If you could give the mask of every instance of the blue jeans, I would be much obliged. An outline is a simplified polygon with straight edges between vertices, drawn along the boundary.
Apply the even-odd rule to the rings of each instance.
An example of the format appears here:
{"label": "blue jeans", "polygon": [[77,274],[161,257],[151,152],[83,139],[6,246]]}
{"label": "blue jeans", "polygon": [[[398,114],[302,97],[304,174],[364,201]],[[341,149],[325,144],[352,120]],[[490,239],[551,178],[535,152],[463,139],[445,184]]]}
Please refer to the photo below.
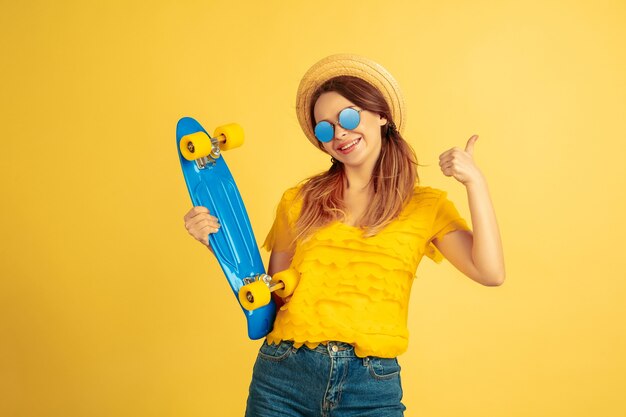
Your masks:
{"label": "blue jeans", "polygon": [[247,402],[246,417],[311,416],[319,417],[370,416],[384,417],[389,416],[402,416],[406,407],[401,403],[402,391],[400,375],[400,366],[396,358],[357,357],[351,345],[339,342],[333,342],[310,349],[305,346],[295,348],[292,342],[284,341],[277,345],[269,345],[265,340],[259,350],[255,364]]}

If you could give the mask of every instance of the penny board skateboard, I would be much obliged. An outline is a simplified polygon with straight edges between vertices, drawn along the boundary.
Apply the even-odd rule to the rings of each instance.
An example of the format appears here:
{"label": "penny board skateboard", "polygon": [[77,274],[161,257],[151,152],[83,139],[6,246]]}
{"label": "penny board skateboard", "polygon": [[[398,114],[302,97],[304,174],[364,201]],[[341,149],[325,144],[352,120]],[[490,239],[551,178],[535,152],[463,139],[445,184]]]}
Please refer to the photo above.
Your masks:
{"label": "penny board skateboard", "polygon": [[[187,188],[194,206],[203,206],[209,209],[210,214],[218,218],[221,227],[218,232],[209,234],[209,243],[246,317],[249,338],[254,340],[262,338],[271,331],[276,313],[276,304],[269,296],[270,292],[263,290],[265,298],[260,307],[243,306],[240,296],[241,288],[253,282],[260,282],[262,286],[269,287],[270,278],[266,273],[245,206],[235,181],[220,151],[239,145],[243,142],[243,132],[239,126],[235,124],[220,126],[212,138],[197,121],[189,117],[179,119],[176,130],[176,142],[180,161]],[[195,151],[198,155],[209,154],[200,158],[196,158]],[[239,142],[231,146],[229,142]],[[217,138],[223,139],[220,144]]]}

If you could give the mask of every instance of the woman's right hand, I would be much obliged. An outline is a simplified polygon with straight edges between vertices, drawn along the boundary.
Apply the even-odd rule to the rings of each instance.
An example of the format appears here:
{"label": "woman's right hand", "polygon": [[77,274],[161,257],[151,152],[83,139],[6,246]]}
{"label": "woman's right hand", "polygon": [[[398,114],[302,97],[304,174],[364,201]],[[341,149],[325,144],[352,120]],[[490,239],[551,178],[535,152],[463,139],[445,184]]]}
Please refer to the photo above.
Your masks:
{"label": "woman's right hand", "polygon": [[195,206],[184,215],[185,226],[189,234],[202,243],[211,249],[209,242],[209,234],[215,233],[219,230],[220,226],[218,219],[210,214],[209,210],[205,207],[201,206]]}

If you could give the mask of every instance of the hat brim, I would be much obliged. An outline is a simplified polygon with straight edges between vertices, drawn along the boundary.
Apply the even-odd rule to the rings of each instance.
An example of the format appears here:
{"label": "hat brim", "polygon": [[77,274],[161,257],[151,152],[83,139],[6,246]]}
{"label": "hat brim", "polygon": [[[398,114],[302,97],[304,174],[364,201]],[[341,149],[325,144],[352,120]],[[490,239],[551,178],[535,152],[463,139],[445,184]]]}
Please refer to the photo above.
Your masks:
{"label": "hat brim", "polygon": [[306,136],[315,147],[319,148],[318,141],[314,133],[311,117],[311,97],[322,84],[332,78],[345,75],[358,77],[371,84],[380,91],[391,109],[391,116],[399,132],[402,133],[406,122],[404,98],[397,82],[387,70],[379,64],[367,58],[352,54],[335,54],[320,60],[307,71],[300,82],[296,99],[296,111],[299,123]]}

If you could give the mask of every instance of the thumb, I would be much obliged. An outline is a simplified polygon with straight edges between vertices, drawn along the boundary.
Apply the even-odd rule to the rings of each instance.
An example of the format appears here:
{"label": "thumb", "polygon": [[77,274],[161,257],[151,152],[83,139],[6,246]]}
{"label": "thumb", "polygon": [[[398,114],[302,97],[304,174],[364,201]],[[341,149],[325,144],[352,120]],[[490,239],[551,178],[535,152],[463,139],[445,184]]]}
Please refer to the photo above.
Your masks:
{"label": "thumb", "polygon": [[465,146],[465,151],[469,153],[471,155],[473,154],[474,146],[475,142],[477,141],[479,136],[477,135],[473,135],[468,141],[466,147]]}

